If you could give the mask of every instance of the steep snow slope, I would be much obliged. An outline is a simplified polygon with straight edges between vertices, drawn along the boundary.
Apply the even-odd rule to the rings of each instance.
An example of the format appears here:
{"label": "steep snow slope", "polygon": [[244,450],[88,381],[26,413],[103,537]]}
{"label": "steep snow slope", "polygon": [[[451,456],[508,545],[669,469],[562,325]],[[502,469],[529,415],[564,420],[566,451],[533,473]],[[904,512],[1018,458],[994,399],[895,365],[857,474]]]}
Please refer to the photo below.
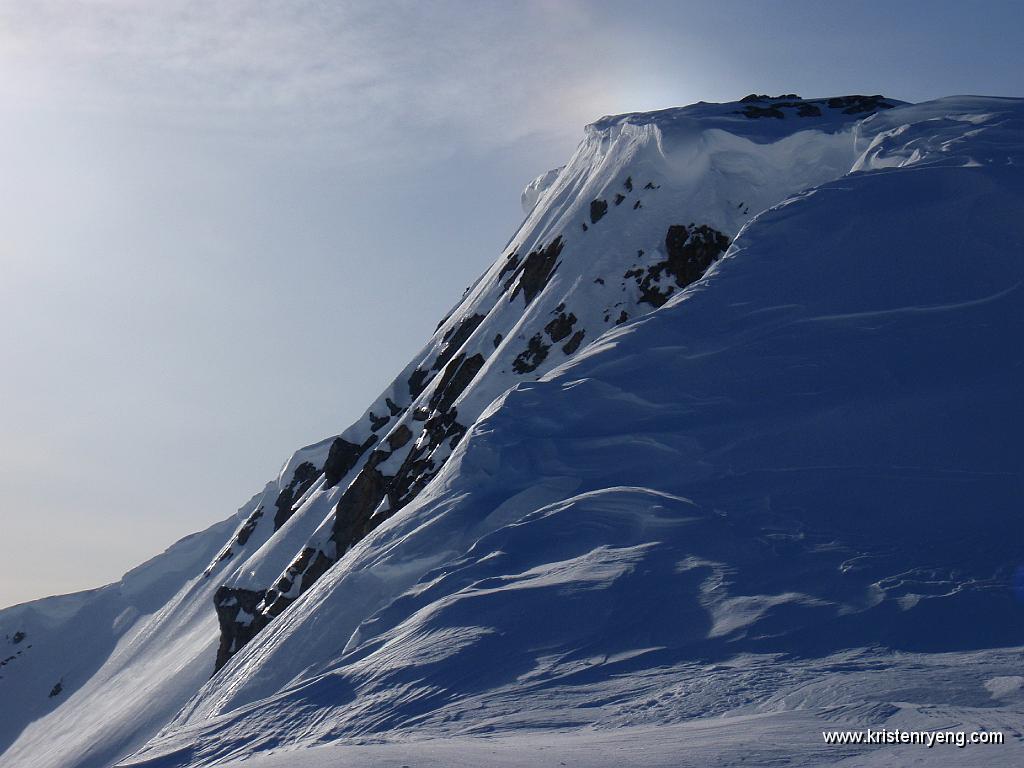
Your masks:
{"label": "steep snow slope", "polygon": [[[1013,100],[951,99],[892,111],[859,125],[860,172],[818,186],[757,217],[703,279],[643,319],[622,325],[538,381],[519,384],[487,407],[426,491],[371,533],[211,681],[162,734],[127,764],[202,765],[261,752],[371,736],[393,741],[538,729],[661,725],[709,715],[809,711],[804,723],[838,722],[850,727],[950,728],[958,722],[1003,730],[1020,757],[1021,687],[998,682],[1019,680],[1019,654],[993,650],[1022,642],[1024,607],[1014,585],[1024,563],[1020,434],[1024,428],[1024,259],[1023,105]],[[814,765],[823,762],[817,726],[793,752],[817,747]]]}
{"label": "steep snow slope", "polygon": [[[293,455],[276,480],[203,544],[202,565],[182,569],[129,618],[114,622],[94,595],[66,597],[82,607],[45,629],[86,651],[72,661],[63,646],[37,653],[41,667],[64,662],[71,684],[51,699],[36,671],[0,691],[0,716],[13,743],[0,765],[99,766],[131,751],[173,717],[219,662],[226,665],[144,755],[179,763],[359,733],[482,731],[522,724],[623,724],[631,707],[657,723],[710,710],[720,694],[709,684],[704,708],[639,705],[653,685],[644,670],[669,666],[679,687],[692,687],[699,658],[795,647],[821,655],[858,638],[842,620],[864,630],[860,642],[900,644],[941,595],[984,608],[978,594],[1001,605],[1002,618],[967,626],[967,639],[995,630],[987,644],[1007,644],[1020,626],[1004,587],[1015,522],[1002,516],[993,569],[951,567],[945,529],[916,548],[899,538],[877,552],[878,528],[903,506],[909,467],[941,511],[974,487],[997,516],[1007,499],[1020,499],[1018,467],[1000,467],[1016,455],[1006,432],[993,432],[991,477],[951,452],[943,400],[886,358],[862,369],[854,357],[878,351],[832,315],[918,307],[927,322],[912,340],[885,314],[863,322],[898,330],[887,354],[936,343],[933,334],[967,316],[955,305],[1011,290],[1018,250],[1020,103],[1014,100],[950,99],[912,107],[869,97],[813,101],[757,98],[604,119],[593,125],[568,165],[535,183],[523,199],[531,212],[497,263],[468,291],[422,351],[351,429]],[[949,399],[962,404],[968,391],[996,394],[984,371],[1015,388],[1012,321],[986,345],[970,343],[979,360],[948,359]],[[703,272],[753,216],[797,191],[843,179],[758,220],[698,291],[671,298]],[[914,411],[889,402],[897,393],[929,415],[904,424],[903,453],[871,430]],[[779,328],[804,329],[788,348],[761,350]],[[2,633],[20,632],[21,608],[0,612]],[[932,548],[937,566],[901,568]],[[847,428],[850,456],[827,456]],[[1004,198],[992,192],[994,165],[1006,176]],[[535,381],[571,358],[582,367]],[[875,403],[874,422],[856,409],[861,399]],[[861,186],[890,175],[899,189]],[[608,683],[617,671],[630,673],[622,689]],[[760,695],[776,690],[757,672]],[[1015,424],[1012,402],[1000,428]],[[661,307],[647,322],[626,322]],[[905,514],[918,521],[924,500]],[[993,253],[1009,254],[1000,273]],[[778,387],[759,389],[775,373]]]}

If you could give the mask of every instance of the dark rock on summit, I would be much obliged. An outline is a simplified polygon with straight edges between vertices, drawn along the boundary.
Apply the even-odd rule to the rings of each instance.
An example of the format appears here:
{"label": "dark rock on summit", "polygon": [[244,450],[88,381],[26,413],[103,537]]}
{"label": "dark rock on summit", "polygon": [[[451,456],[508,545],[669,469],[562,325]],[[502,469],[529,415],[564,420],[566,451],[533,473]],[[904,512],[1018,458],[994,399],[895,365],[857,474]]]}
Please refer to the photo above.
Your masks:
{"label": "dark rock on summit", "polygon": [[834,109],[842,109],[844,114],[858,114],[876,111],[880,109],[889,109],[896,106],[885,101],[880,94],[870,96],[858,95],[850,95],[842,97],[834,97],[827,100],[828,107]]}
{"label": "dark rock on summit", "polygon": [[592,224],[596,224],[606,213],[608,209],[608,204],[606,200],[593,200],[590,204],[590,219]]}

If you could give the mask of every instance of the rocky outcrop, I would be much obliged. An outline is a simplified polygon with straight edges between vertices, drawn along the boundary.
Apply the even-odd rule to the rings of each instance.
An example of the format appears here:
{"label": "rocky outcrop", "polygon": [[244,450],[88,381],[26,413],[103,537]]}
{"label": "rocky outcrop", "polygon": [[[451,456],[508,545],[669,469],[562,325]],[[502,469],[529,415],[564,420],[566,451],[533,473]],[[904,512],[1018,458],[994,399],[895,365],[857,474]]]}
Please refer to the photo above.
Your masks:
{"label": "rocky outcrop", "polygon": [[727,249],[730,241],[725,235],[705,225],[696,226],[692,224],[688,227],[681,225],[670,226],[665,239],[665,250],[667,258],[648,267],[645,271],[633,270],[625,274],[636,279],[641,294],[640,301],[660,308],[678,288],[684,288],[699,279],[716,259]]}
{"label": "rocky outcrop", "polygon": [[376,437],[371,436],[360,445],[349,442],[340,437],[336,438],[331,446],[323,471],[327,487],[332,487],[338,484],[343,477],[354,467],[362,454],[376,441]]}
{"label": "rocky outcrop", "polygon": [[293,505],[306,491],[319,476],[320,472],[315,465],[310,462],[304,462],[295,469],[291,481],[280,493],[275,502],[276,512],[274,520],[274,530],[278,530],[293,515]]}
{"label": "rocky outcrop", "polygon": [[880,110],[892,108],[896,105],[887,101],[880,95],[865,96],[855,95],[825,99],[803,100],[793,93],[775,97],[764,95],[750,94],[739,101],[747,106],[736,112],[750,119],[765,118],[785,119],[788,115],[802,118],[822,116],[824,109],[837,110],[849,115],[866,115]]}
{"label": "rocky outcrop", "polygon": [[505,285],[505,290],[512,286],[510,301],[515,299],[521,291],[524,296],[525,304],[529,305],[550,279],[557,267],[557,260],[564,246],[563,238],[559,235],[545,247],[531,252],[522,263],[515,270]]}
{"label": "rocky outcrop", "polygon": [[238,650],[254,636],[264,626],[257,618],[257,608],[266,594],[262,591],[258,591],[222,586],[215,592],[214,601],[220,629],[220,638],[214,670],[219,670],[230,658]]}

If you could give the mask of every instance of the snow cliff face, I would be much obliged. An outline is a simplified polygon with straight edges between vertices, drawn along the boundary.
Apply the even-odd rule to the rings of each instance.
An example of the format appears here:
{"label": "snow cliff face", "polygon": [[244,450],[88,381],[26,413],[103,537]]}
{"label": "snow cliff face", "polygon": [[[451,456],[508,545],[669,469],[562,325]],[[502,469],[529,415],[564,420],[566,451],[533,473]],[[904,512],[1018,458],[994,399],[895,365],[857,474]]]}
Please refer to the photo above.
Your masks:
{"label": "snow cliff face", "polygon": [[[523,192],[527,217],[502,255],[439,325],[432,339],[353,427],[293,455],[278,476],[228,523],[196,536],[185,559],[174,551],[98,593],[46,600],[0,612],[0,634],[47,639],[34,668],[18,654],[0,684],[33,701],[26,715],[5,692],[1,765],[100,766],[142,747],[135,760],[197,765],[279,746],[422,728],[437,734],[531,725],[672,721],[690,710],[670,696],[641,716],[632,706],[653,694],[645,670],[660,669],[680,686],[700,660],[785,652],[817,657],[878,643],[909,652],[976,649],[1019,642],[1024,623],[1011,587],[1019,553],[1021,381],[1022,104],[1013,99],[954,98],[914,106],[870,96],[812,100],[752,96],[740,101],[605,118],[592,125],[567,166],[542,176]],[[63,658],[55,636],[88,650],[85,665]],[[731,698],[721,686],[702,700],[707,712]],[[61,691],[39,682],[42,668],[59,669]]]}

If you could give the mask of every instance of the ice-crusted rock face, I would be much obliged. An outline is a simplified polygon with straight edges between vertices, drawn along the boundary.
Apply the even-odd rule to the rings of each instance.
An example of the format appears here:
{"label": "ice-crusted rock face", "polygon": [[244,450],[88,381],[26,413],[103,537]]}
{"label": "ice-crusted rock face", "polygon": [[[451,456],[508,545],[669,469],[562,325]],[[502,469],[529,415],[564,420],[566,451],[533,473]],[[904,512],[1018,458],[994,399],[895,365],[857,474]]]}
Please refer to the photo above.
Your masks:
{"label": "ice-crusted rock face", "polygon": [[[882,622],[918,605],[937,616],[933,596],[966,594],[964,584],[994,585],[1006,572],[957,571],[945,561],[929,571],[925,555],[904,570],[885,552],[860,545],[869,528],[822,531],[815,482],[789,489],[782,480],[844,470],[842,513],[884,523],[856,490],[890,468],[914,462],[945,479],[938,462],[909,455],[926,419],[907,422],[905,443],[876,439],[877,462],[857,473],[877,430],[832,439],[842,414],[881,396],[886,382],[916,394],[924,384],[895,363],[908,345],[893,347],[864,369],[829,351],[857,335],[846,323],[902,332],[901,318],[936,317],[937,308],[996,296],[1017,280],[1012,259],[999,259],[1015,236],[1000,217],[1016,199],[1006,192],[1000,207],[978,204],[994,166],[1019,174],[1021,105],[1017,100],[951,99],[913,106],[874,96],[805,99],[753,95],[740,101],[602,118],[590,127],[567,165],[536,180],[523,195],[528,214],[508,246],[437,327],[431,339],[353,426],[291,456],[279,474],[229,521],[170,551],[118,586],[0,612],[0,636],[24,632],[37,662],[28,670],[29,650],[4,667],[0,683],[40,698],[28,716],[2,698],[0,765],[105,766],[167,729],[143,754],[165,757],[199,734],[212,745],[199,761],[289,740],[282,724],[300,722],[309,739],[377,732],[425,717],[473,720],[457,703],[477,694],[443,677],[453,664],[473,666],[485,693],[589,664],[587,632],[613,639],[594,652],[628,665],[659,647],[676,661],[697,647],[761,649],[832,612],[854,616],[879,601]],[[899,194],[871,206],[876,175],[920,168],[970,204],[959,221],[935,204],[926,184],[896,190],[922,200],[928,250],[963,267],[964,253],[942,249],[971,239],[984,259],[970,280],[944,290],[948,269],[922,282],[901,252],[917,238],[913,216],[880,222]],[[771,435],[788,434],[779,413],[795,423],[774,464]],[[771,336],[781,327],[809,348],[806,355]],[[822,458],[855,436],[862,453]],[[501,637],[515,638],[526,654],[511,663]],[[763,390],[762,371],[793,386]],[[795,449],[802,444],[821,455],[817,465]],[[479,661],[503,659],[488,677]],[[894,405],[870,425],[902,413]],[[679,606],[657,627],[659,610]]]}

